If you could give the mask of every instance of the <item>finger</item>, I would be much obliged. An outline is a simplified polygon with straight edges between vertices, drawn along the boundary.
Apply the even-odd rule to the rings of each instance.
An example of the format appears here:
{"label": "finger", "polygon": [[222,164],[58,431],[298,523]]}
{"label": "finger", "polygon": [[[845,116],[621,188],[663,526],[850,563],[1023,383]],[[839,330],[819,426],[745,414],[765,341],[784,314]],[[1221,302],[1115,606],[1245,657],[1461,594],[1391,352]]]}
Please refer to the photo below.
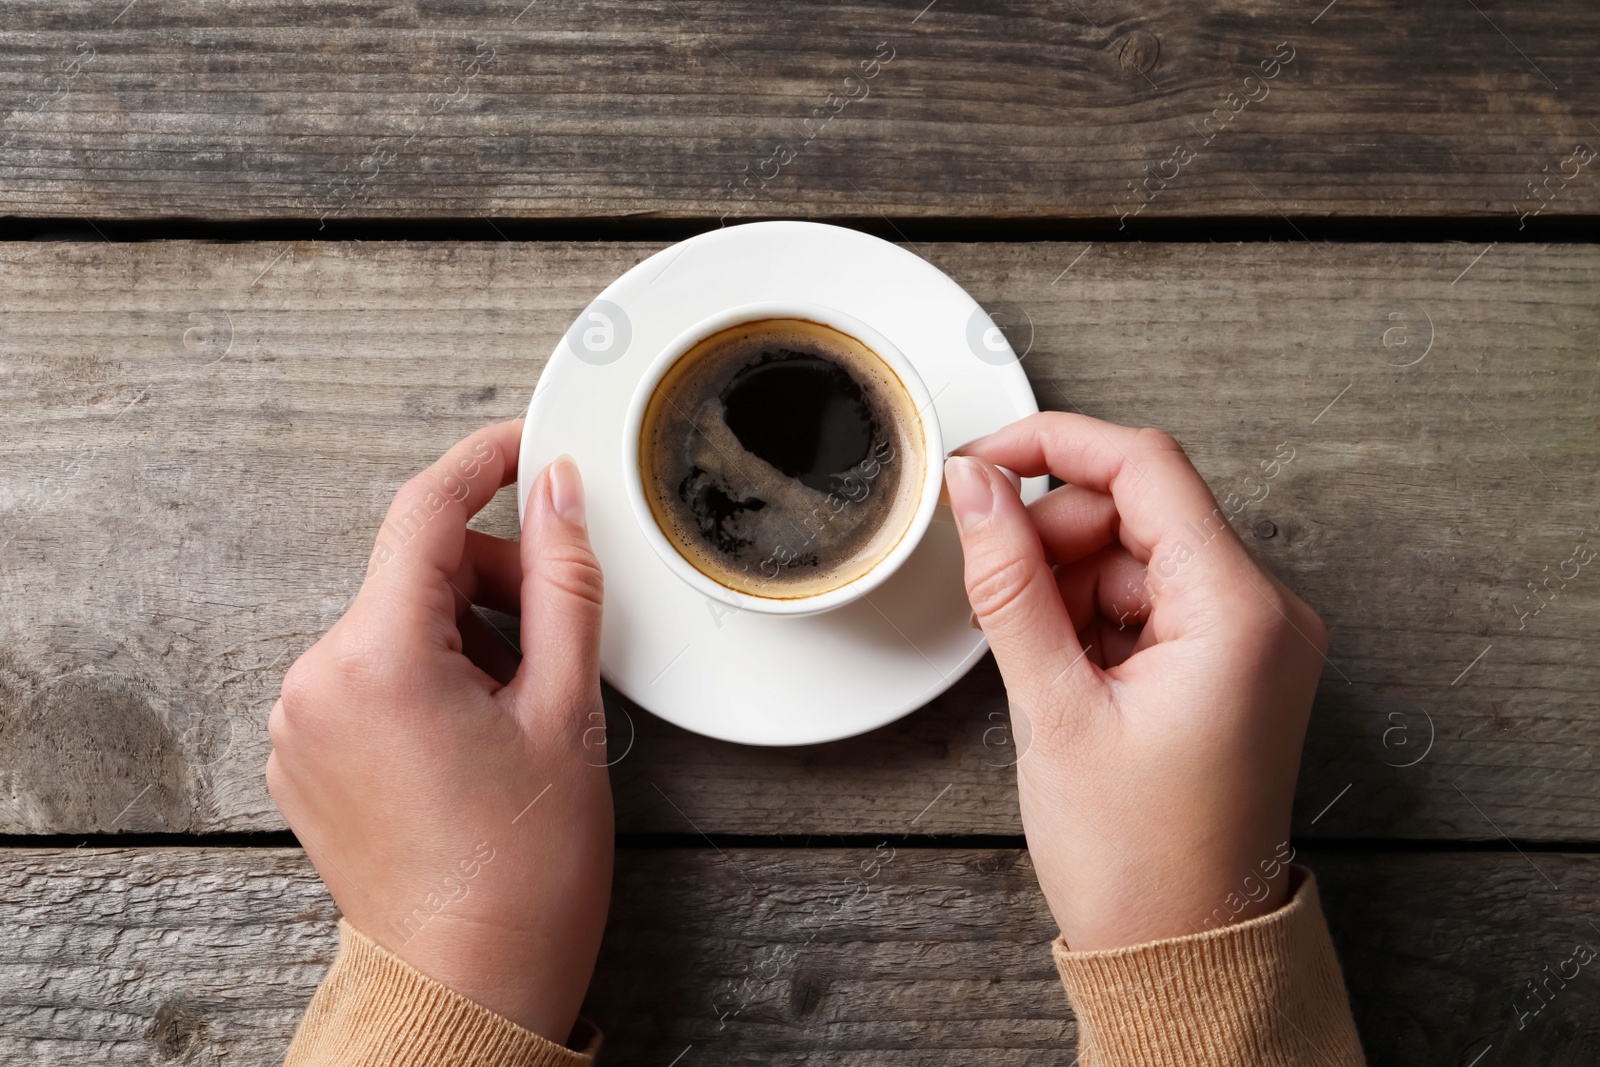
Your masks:
{"label": "finger", "polygon": [[1109,495],[1074,485],[1062,485],[1027,506],[1029,514],[1038,530],[1047,555],[1056,564],[1073,562],[1117,541],[1118,515],[1114,501]]}
{"label": "finger", "polygon": [[1120,529],[1125,545],[1145,562],[1161,538],[1184,530],[1184,523],[1198,523],[1211,514],[1216,501],[1175,440],[1160,431],[1128,428],[1079,415],[1059,412],[1044,412],[1024,418],[959,449],[959,454],[976,457],[1016,470],[1022,477],[1052,474],[1070,484],[1111,495],[1121,517]]}
{"label": "finger", "polygon": [[1120,545],[1106,547],[1086,558],[1056,569],[1056,582],[1066,608],[1076,627],[1081,630],[1096,618],[1102,618],[1122,628],[1136,628],[1143,625],[1148,617],[1151,606],[1146,586],[1146,568]]}
{"label": "finger", "polygon": [[374,601],[383,603],[389,617],[414,618],[419,608],[453,627],[456,594],[448,585],[462,561],[466,538],[466,524],[503,486],[515,479],[522,422],[517,421],[489,425],[453,446],[441,458],[399,489],[382,525],[357,602],[363,606]]}
{"label": "finger", "polygon": [[460,596],[457,605],[457,618],[461,617],[469,604],[476,604],[514,617],[520,614],[520,597],[522,573],[520,544],[468,529],[466,533],[461,562],[451,580],[451,585]]}
{"label": "finger", "polygon": [[1009,691],[1036,705],[1070,669],[1083,676],[1087,670],[1071,620],[1062,602],[1040,538],[1014,487],[991,465],[980,460],[957,457],[946,462],[946,482],[963,549],[966,585],[971,605],[989,641]]}
{"label": "finger", "polygon": [[569,714],[574,729],[582,727],[584,714],[600,706],[598,662],[603,592],[602,574],[587,535],[582,478],[572,458],[563,455],[539,473],[529,493],[522,533],[521,641],[524,660],[508,693],[519,715],[528,726],[541,716]]}
{"label": "finger", "polygon": [[1118,538],[1136,559],[1150,566],[1152,587],[1164,597],[1179,597],[1201,591],[1235,602],[1241,599],[1241,580],[1255,566],[1207,486],[1176,441],[1160,431],[1124,427],[1075,414],[1048,411],[1028,417],[963,447],[958,452],[1011,468],[1025,477],[1051,473],[1068,483],[1111,496],[1119,514]]}
{"label": "finger", "polygon": [[507,685],[514,679],[521,657],[518,648],[508,636],[470,606],[457,622],[461,634],[463,654],[476,666],[501,686]]}

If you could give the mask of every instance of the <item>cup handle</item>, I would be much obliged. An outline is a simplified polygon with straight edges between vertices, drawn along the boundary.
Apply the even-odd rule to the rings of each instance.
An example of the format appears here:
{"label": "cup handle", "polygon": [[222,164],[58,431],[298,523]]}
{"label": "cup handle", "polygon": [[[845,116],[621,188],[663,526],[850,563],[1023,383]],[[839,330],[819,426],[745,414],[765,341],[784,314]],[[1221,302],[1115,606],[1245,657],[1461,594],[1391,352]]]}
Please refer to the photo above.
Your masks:
{"label": "cup handle", "polygon": [[[940,492],[937,505],[933,517],[933,521],[954,524],[954,518],[950,506],[947,486],[941,481]],[[1016,491],[1020,492],[1021,479],[1019,475],[1006,467],[995,465]]]}

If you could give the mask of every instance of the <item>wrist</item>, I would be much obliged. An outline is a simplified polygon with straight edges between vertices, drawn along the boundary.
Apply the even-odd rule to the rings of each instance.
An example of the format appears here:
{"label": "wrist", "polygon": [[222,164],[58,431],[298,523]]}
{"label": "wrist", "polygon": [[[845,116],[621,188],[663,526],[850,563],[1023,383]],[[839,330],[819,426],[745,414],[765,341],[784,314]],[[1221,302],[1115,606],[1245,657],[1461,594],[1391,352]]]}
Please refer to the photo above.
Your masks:
{"label": "wrist", "polygon": [[[1170,863],[1146,873],[1132,868],[1126,862],[1098,867],[1094,880],[1050,879],[1041,868],[1041,885],[1067,945],[1074,951],[1109,950],[1213,931],[1270,914],[1289,902],[1293,888],[1294,849],[1286,840],[1254,864],[1224,862],[1212,864],[1194,860]],[[1104,877],[1110,870],[1121,870],[1122,877]]]}

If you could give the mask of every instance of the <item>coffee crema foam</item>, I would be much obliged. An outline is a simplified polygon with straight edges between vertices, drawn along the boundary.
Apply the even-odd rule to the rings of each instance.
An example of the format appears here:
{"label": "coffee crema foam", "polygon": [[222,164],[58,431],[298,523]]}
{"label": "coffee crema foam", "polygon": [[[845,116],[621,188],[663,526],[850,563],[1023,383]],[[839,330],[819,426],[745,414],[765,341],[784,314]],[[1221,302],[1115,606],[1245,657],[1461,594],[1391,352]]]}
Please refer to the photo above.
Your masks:
{"label": "coffee crema foam", "polygon": [[861,341],[830,327],[802,319],[769,319],[737,325],[701,340],[670,367],[645,408],[638,450],[644,491],[659,528],[690,565],[722,585],[755,596],[777,599],[807,597],[847,584],[870,572],[902,540],[917,510],[926,470],[920,417],[898,374]]}

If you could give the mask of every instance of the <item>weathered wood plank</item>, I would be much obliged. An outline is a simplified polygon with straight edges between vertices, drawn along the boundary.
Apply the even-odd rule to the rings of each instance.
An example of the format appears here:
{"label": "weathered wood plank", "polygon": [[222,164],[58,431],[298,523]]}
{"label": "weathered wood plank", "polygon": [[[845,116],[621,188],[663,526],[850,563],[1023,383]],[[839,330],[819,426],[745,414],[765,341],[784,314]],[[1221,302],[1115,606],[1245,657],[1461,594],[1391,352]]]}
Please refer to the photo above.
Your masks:
{"label": "weathered wood plank", "polygon": [[[14,832],[203,831],[279,828],[259,774],[268,750],[264,722],[284,668],[335,619],[355,590],[388,495],[410,474],[481,422],[522,413],[546,353],[592,294],[656,245],[177,244],[0,246],[0,804],[0,830]],[[1034,333],[1026,365],[1043,405],[1172,429],[1185,442],[1249,542],[1323,613],[1335,634],[1302,773],[1299,830],[1341,836],[1599,839],[1600,587],[1593,565],[1574,570],[1573,544],[1596,533],[1600,254],[1584,246],[1380,246],[1299,245],[937,245],[918,249]],[[809,749],[759,750],[706,741],[633,711],[636,743],[615,769],[621,829],[737,833],[1017,833],[1018,827],[1003,691],[988,663],[928,708],[875,735]],[[484,529],[515,535],[514,503],[506,493],[484,513]],[[1248,479],[1283,444],[1295,457],[1267,482]],[[1542,608],[1529,584],[1549,578]]]}
{"label": "weathered wood plank", "polygon": [[[609,1063],[665,1064],[688,1048],[682,1063],[843,1064],[1058,1064],[1069,1060],[1075,1031],[1047,953],[1053,928],[1023,852],[903,849],[872,858],[872,850],[625,850],[621,855],[607,940],[586,1010],[607,1031]],[[0,1062],[275,1064],[336,946],[334,908],[298,850],[149,849],[145,850],[7,850],[0,858],[7,936],[0,940]],[[1465,1063],[1492,1044],[1486,1063],[1589,1064],[1600,1041],[1591,965],[1536,1014],[1525,984],[1558,969],[1577,943],[1600,944],[1586,920],[1600,901],[1600,864],[1595,857],[1537,853],[1538,872],[1515,854],[1313,855],[1371,1063]]]}
{"label": "weathered wood plank", "polygon": [[1591,74],[1600,10],[1579,0],[1539,5],[1452,2],[1238,5],[1161,0],[1134,9],[1107,2],[789,4],[662,2],[541,5],[483,0],[434,4],[331,0],[295,12],[258,0],[219,7],[194,0],[146,0],[121,12],[96,3],[10,2],[0,20],[0,214],[64,217],[341,218],[410,216],[949,217],[1377,216],[1600,213],[1600,183],[1572,155],[1577,142],[1600,148],[1600,89]]}

